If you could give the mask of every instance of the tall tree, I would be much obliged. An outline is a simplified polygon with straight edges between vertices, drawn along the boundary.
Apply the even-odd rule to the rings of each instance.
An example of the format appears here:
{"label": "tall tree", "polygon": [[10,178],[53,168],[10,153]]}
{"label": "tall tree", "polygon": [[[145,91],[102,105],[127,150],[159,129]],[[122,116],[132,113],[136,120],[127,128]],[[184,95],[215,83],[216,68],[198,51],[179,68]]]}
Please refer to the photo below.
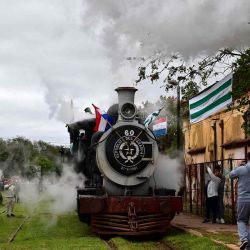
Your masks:
{"label": "tall tree", "polygon": [[247,94],[250,90],[250,48],[246,48],[241,50],[237,49],[230,49],[226,48],[220,50],[214,55],[203,58],[197,61],[197,63],[191,64],[187,64],[181,56],[177,54],[167,58],[163,53],[158,53],[147,62],[144,58],[138,69],[138,79],[135,84],[137,84],[149,78],[153,82],[158,81],[160,78],[164,84],[165,90],[168,91],[176,88],[176,80],[182,88],[182,94],[186,101],[198,92],[196,91],[203,86],[207,86],[209,78],[227,74],[230,72],[234,72],[234,86],[233,93],[234,103],[230,108],[236,108],[242,112],[245,119],[243,126],[247,135],[250,135],[250,98]]}

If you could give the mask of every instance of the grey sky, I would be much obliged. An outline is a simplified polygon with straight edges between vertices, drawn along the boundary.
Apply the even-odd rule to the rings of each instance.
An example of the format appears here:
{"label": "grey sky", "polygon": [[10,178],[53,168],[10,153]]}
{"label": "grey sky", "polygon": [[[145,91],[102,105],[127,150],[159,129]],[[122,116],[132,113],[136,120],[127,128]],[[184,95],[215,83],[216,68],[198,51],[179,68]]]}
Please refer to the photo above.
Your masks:
{"label": "grey sky", "polygon": [[[161,49],[170,54],[176,51],[181,52],[185,57],[190,59],[202,53],[210,53],[224,46],[249,46],[250,36],[250,25],[246,24],[250,21],[250,4],[248,0],[197,1],[193,0],[181,1],[168,0],[164,1],[136,0],[132,1],[118,0],[91,0],[87,1],[79,0],[0,0],[0,137],[11,138],[17,135],[36,140],[40,139],[52,142],[63,143],[68,143],[68,135],[64,125],[69,118],[68,112],[71,98],[74,102],[76,118],[84,118],[83,108],[93,103],[101,108],[106,109],[116,100],[116,93],[112,90],[118,86],[131,85],[136,76],[136,66],[127,61],[125,57],[142,55],[149,56],[157,49]],[[152,85],[147,83],[139,86],[139,90],[136,96],[137,104],[146,99],[156,100],[159,95],[165,92],[158,87],[162,84]]]}

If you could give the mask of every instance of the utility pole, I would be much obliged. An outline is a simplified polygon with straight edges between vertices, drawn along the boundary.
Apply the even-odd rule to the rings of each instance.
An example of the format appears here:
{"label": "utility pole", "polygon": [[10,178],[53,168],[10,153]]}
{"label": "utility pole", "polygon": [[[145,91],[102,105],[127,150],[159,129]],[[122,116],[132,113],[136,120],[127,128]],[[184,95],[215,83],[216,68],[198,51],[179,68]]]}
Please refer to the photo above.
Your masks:
{"label": "utility pole", "polygon": [[176,86],[177,90],[177,149],[179,152],[181,144],[180,141],[181,136],[181,132],[180,127],[181,129],[180,122],[180,88],[179,81],[173,80],[167,82],[172,86]]}
{"label": "utility pole", "polygon": [[180,89],[179,80],[177,83],[177,150],[180,150],[180,138],[181,134],[180,129]]}

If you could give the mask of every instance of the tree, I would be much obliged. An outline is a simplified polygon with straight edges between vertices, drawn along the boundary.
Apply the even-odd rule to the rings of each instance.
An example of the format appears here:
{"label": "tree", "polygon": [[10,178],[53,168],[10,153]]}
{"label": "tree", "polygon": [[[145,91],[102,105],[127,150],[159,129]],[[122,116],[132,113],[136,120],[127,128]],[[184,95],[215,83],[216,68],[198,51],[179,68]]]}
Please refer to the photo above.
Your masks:
{"label": "tree", "polygon": [[56,168],[55,164],[48,158],[44,156],[39,156],[36,161],[36,163],[41,169],[41,174],[42,176],[47,173],[54,171]]}
{"label": "tree", "polygon": [[4,140],[0,139],[0,162],[5,162],[7,159],[9,155],[9,153],[8,153],[6,144]]}
{"label": "tree", "polygon": [[136,84],[146,79],[150,79],[152,83],[162,78],[166,92],[177,87],[173,84],[173,80],[178,81],[182,89],[182,94],[186,101],[196,94],[200,87],[207,86],[208,79],[215,76],[228,74],[230,72],[234,72],[234,86],[233,93],[234,103],[230,108],[236,108],[242,112],[245,119],[243,126],[247,135],[250,135],[250,100],[249,95],[245,94],[250,91],[250,48],[242,49],[231,49],[225,48],[220,50],[214,55],[203,58],[194,64],[188,65],[182,57],[178,54],[167,57],[162,53],[158,53],[147,61],[143,58],[142,62],[138,69],[138,80],[136,80]]}
{"label": "tree", "polygon": [[[40,172],[41,167],[44,173],[56,172],[56,174],[60,175],[62,168],[60,158],[59,147],[54,146],[42,141],[34,142],[34,143],[27,139],[22,137],[18,137],[8,140],[4,140],[0,139],[0,169],[2,170],[5,177],[10,177],[14,175],[20,175],[29,178],[36,176],[38,171]],[[37,168],[39,164],[39,169]]]}
{"label": "tree", "polygon": [[[160,108],[160,107],[163,108],[159,116],[160,117],[167,117],[168,128],[167,129],[167,135],[163,137],[158,139],[159,143],[161,146],[163,151],[171,157],[176,157],[177,136],[177,108],[176,110],[177,101],[176,97],[172,96],[163,96],[163,95],[159,97],[159,99],[154,103],[152,103],[148,101],[143,102],[141,107],[140,108],[139,112],[141,113],[141,112],[145,113],[145,117],[154,111]],[[181,117],[183,114],[184,110],[182,104],[181,109]],[[181,145],[183,141],[182,139],[184,138],[181,138]]]}

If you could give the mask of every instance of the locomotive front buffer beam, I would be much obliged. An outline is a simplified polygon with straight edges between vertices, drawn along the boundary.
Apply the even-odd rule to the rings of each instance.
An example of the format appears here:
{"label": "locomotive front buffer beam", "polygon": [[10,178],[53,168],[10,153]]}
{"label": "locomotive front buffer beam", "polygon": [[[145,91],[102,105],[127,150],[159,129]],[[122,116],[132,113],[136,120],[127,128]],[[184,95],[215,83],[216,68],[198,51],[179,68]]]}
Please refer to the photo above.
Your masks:
{"label": "locomotive front buffer beam", "polygon": [[79,195],[78,198],[78,213],[80,217],[88,217],[93,232],[100,235],[136,235],[159,234],[165,233],[170,225],[170,221],[174,218],[175,214],[182,211],[182,197],[178,196],[115,196],[109,197],[105,196]]}

